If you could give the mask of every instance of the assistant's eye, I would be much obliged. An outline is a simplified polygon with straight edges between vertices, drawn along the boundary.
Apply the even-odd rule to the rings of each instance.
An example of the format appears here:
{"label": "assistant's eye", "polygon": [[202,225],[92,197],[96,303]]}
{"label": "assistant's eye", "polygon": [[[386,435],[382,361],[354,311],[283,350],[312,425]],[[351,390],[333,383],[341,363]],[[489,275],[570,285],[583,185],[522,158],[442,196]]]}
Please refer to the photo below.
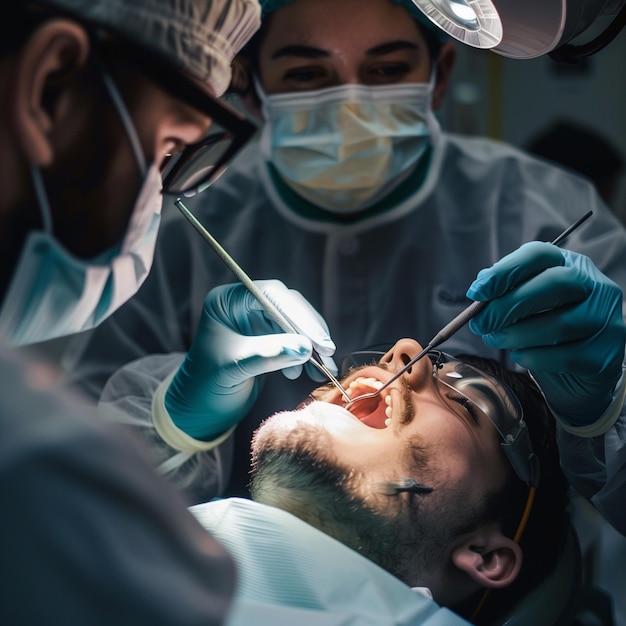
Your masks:
{"label": "assistant's eye", "polygon": [[301,66],[284,71],[283,80],[297,86],[308,88],[312,83],[316,83],[324,80],[328,77],[328,73],[324,67],[318,66]]}
{"label": "assistant's eye", "polygon": [[367,71],[368,84],[392,83],[402,79],[412,70],[409,65],[405,63],[394,62],[392,63],[381,63],[369,67]]}

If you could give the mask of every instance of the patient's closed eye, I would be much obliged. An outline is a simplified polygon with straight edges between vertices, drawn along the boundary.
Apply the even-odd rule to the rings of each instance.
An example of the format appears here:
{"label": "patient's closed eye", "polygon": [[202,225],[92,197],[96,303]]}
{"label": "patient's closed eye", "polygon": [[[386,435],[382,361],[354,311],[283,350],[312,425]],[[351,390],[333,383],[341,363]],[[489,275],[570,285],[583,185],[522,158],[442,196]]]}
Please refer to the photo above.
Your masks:
{"label": "patient's closed eye", "polygon": [[455,394],[446,392],[446,397],[452,401],[460,405],[469,416],[476,425],[479,421],[477,409],[473,402],[464,396],[460,394]]}

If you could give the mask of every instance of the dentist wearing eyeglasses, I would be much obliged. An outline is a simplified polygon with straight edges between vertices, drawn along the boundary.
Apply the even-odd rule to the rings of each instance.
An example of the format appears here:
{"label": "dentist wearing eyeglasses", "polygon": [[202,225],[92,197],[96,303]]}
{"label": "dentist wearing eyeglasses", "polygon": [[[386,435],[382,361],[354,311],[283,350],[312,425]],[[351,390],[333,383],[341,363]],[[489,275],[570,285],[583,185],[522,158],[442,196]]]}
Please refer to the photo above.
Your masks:
{"label": "dentist wearing eyeglasses", "polygon": [[[165,155],[202,139],[214,118],[222,124],[223,105],[217,100],[230,83],[232,58],[259,26],[259,5],[253,0],[41,0],[4,3],[0,31],[0,500],[0,565],[2,622],[8,624],[168,625],[223,625],[229,611],[236,578],[233,560],[223,547],[194,520],[181,497],[154,473],[143,449],[128,432],[99,420],[82,397],[52,389],[58,372],[34,344],[96,327],[137,292],[151,268],[162,203],[159,166]],[[310,345],[305,342],[289,364],[305,361]]]}

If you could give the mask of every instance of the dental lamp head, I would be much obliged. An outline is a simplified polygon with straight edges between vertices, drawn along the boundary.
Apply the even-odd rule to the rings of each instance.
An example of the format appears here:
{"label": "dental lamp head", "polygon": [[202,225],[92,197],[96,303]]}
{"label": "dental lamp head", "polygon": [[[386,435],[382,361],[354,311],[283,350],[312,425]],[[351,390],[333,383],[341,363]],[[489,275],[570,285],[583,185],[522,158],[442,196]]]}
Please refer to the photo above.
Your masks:
{"label": "dental lamp head", "polygon": [[[457,40],[473,47],[489,49],[501,55],[517,59],[530,59],[547,54],[555,60],[563,62],[573,62],[596,53],[610,43],[626,24],[626,0],[412,0],[429,20]],[[588,34],[597,23],[609,22],[601,32],[585,43],[577,44],[571,42]]]}

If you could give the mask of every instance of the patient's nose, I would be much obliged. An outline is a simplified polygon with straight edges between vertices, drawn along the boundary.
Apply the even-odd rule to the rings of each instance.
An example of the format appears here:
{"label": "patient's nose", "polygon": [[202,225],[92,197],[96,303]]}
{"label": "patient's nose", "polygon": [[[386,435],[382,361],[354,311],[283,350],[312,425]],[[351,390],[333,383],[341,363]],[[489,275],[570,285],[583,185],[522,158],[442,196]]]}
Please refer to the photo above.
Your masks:
{"label": "patient's nose", "polygon": [[[405,338],[398,341],[382,358],[380,362],[389,364],[392,372],[397,372],[422,351],[423,348],[416,340]],[[425,356],[410,367],[404,375],[413,390],[416,390],[430,375],[432,371],[432,366],[429,357]]]}

